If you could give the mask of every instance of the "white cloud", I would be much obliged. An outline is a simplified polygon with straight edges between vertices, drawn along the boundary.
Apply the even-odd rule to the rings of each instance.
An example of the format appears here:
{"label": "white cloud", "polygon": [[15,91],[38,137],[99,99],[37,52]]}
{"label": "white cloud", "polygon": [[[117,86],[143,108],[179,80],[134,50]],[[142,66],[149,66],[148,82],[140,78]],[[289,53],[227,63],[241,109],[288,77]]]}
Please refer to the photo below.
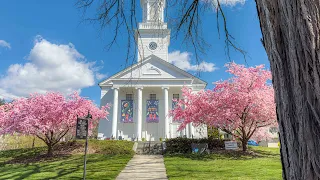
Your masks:
{"label": "white cloud", "polygon": [[[246,0],[219,0],[220,5],[222,5],[232,7],[238,4],[242,5],[245,4]],[[215,8],[216,7],[218,0],[202,0],[203,2],[212,4]]]}
{"label": "white cloud", "polygon": [[5,75],[0,78],[0,96],[14,97],[27,96],[31,93],[37,92],[40,93],[44,93],[48,91],[59,91],[65,94],[69,94],[73,91],[79,91],[83,88],[91,86],[95,84],[95,77],[101,77],[102,75],[96,71],[95,62],[87,62],[84,56],[77,51],[73,44],[54,44],[44,39],[39,35],[35,40],[35,44],[27,58],[28,62],[24,64],[13,64],[9,66]]}
{"label": "white cloud", "polygon": [[97,72],[95,75],[96,75],[96,79],[99,80],[105,79],[107,76],[107,74],[102,74]]}
{"label": "white cloud", "polygon": [[0,99],[1,99],[9,100],[14,99],[18,97],[14,95],[9,93],[3,89],[0,88]]}
{"label": "white cloud", "polygon": [[3,40],[0,40],[0,47],[4,47],[10,49],[11,49],[11,47],[9,43]]}
{"label": "white cloud", "polygon": [[168,61],[178,67],[184,70],[189,71],[198,71],[207,72],[211,72],[217,69],[215,66],[215,64],[203,61],[200,64],[196,65],[192,65],[191,62],[191,56],[192,54],[188,52],[172,51],[174,52],[169,53]]}

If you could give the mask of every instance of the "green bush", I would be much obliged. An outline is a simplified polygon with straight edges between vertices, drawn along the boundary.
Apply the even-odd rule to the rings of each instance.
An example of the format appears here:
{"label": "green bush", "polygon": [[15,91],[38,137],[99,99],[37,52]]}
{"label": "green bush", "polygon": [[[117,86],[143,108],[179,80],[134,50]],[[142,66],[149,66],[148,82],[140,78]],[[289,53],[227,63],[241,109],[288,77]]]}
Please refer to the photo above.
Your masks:
{"label": "green bush", "polygon": [[166,140],[166,153],[170,154],[179,153],[190,153],[192,152],[191,148],[191,144],[194,143],[208,143],[208,146],[209,150],[219,149],[223,149],[224,147],[224,140],[222,140],[210,137],[208,138],[197,139],[193,139],[178,137],[179,138],[174,138]]}

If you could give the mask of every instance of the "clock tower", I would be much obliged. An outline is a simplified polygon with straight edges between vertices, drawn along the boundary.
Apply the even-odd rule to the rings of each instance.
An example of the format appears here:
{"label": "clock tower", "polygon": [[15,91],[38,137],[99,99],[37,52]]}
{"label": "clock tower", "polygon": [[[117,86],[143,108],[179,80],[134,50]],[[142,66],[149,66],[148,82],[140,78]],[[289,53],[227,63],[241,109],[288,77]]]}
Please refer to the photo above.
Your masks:
{"label": "clock tower", "polygon": [[164,22],[164,11],[166,0],[140,0],[141,5],[143,12],[143,18],[142,23],[139,23],[139,26],[135,33],[135,39],[137,43],[138,47],[138,62],[147,57],[153,54],[166,61],[168,61],[168,47],[170,43],[170,31],[167,27],[167,23]]}

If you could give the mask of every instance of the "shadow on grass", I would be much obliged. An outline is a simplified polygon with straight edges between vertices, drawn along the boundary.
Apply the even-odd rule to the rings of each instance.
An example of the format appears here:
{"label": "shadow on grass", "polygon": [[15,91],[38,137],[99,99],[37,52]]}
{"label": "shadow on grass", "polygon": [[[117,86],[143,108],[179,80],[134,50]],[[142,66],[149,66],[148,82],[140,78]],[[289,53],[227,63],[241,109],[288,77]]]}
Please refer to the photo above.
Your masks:
{"label": "shadow on grass", "polygon": [[240,150],[235,151],[231,150],[218,150],[214,151],[209,154],[204,153],[202,154],[194,154],[190,153],[186,154],[168,154],[164,155],[167,157],[171,157],[188,158],[194,160],[204,160],[202,161],[217,159],[227,159],[244,160],[248,160],[256,158],[263,158],[267,157],[274,158],[279,158],[279,154],[280,153],[275,150],[262,150],[255,148],[249,148],[248,152],[244,152]]}
{"label": "shadow on grass", "polygon": [[25,157],[33,156],[38,155],[46,151],[46,147],[38,147],[34,148],[30,148],[16,149],[10,150],[0,151],[0,157],[4,159],[6,158],[10,158]]}
{"label": "shadow on grass", "polygon": [[65,159],[71,156],[70,154],[56,154],[52,156],[47,156],[46,153],[47,147],[35,147],[37,148],[32,148],[16,149],[12,150],[0,151],[0,158],[1,156],[0,163],[0,167],[4,166],[7,164],[23,164],[28,165],[29,163],[46,162],[54,161],[59,160]]}
{"label": "shadow on grass", "polygon": [[54,155],[52,156],[48,156],[46,155],[47,151],[47,147],[26,148],[0,151],[0,167],[6,164],[26,164],[40,162],[47,162],[65,159],[71,156],[71,155],[74,150],[78,150],[83,151],[82,144],[81,142],[75,141],[71,141],[67,142],[62,142],[53,147]]}
{"label": "shadow on grass", "polygon": [[[69,142],[61,143],[54,147],[54,151],[55,155],[50,157],[46,156],[47,147],[32,148],[26,149],[20,149],[0,151],[0,180],[9,179],[82,179],[83,169],[83,165],[84,141],[71,141]],[[132,143],[120,142],[116,142],[117,146],[115,150],[113,142],[99,141],[90,141],[88,151],[89,153],[87,159],[87,179],[115,179],[116,177],[132,157],[133,156]]]}
{"label": "shadow on grass", "polygon": [[257,154],[258,154],[258,157],[268,157],[275,158],[279,158],[280,154],[280,152],[265,151],[263,150],[254,149],[253,151]]}
{"label": "shadow on grass", "polygon": [[172,157],[187,158],[194,160],[202,160],[204,161],[216,159],[240,159],[242,160],[255,158],[255,156],[245,156],[240,154],[234,153],[217,153],[215,152],[211,154],[176,154],[168,154],[164,156],[168,157]]}
{"label": "shadow on grass", "polygon": [[[50,163],[49,161],[44,163],[43,161],[41,162],[29,164],[30,163],[24,164],[5,164],[1,167],[0,171],[1,177],[0,179],[24,179],[29,177],[32,175],[39,173],[48,173],[48,172],[53,174],[52,172],[71,163],[75,159],[66,160],[66,156],[63,160],[63,164],[62,166],[62,162],[60,163]],[[59,171],[58,175],[54,176],[51,176],[47,178],[44,175],[42,178],[40,174],[41,179],[55,179],[61,177],[66,174],[73,173],[74,171],[79,169],[79,167],[83,164],[79,163],[76,168],[65,167],[62,172]],[[52,162],[57,159],[56,158],[53,157],[51,158]],[[58,160],[62,160],[60,157]]]}
{"label": "shadow on grass", "polygon": [[35,156],[19,156],[4,162],[0,163],[0,167],[5,165],[8,164],[23,164],[27,165],[33,163],[51,162],[59,160],[61,160],[69,158],[72,155],[68,154],[56,154],[52,156],[48,156],[45,154],[39,154]]}
{"label": "shadow on grass", "polygon": [[[73,155],[75,156],[63,157],[57,157],[51,161],[26,164],[11,164],[0,167],[0,179],[27,179],[25,178],[34,179],[81,179],[83,171],[83,155]],[[104,179],[114,179],[118,174],[124,167],[131,157],[132,156],[120,156],[89,154],[87,162],[87,172],[88,178],[93,179]],[[96,177],[94,176],[101,174],[102,178]]]}

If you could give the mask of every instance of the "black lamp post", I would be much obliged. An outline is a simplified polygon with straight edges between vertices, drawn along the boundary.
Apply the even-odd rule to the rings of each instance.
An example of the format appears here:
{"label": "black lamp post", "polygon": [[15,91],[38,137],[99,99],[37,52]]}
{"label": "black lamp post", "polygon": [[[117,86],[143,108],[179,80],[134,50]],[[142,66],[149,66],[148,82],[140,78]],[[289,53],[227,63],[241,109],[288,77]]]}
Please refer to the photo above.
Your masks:
{"label": "black lamp post", "polygon": [[[87,156],[88,142],[88,131],[87,129],[86,137],[85,148],[84,163],[84,169],[83,176],[83,180],[85,180],[86,174],[86,162]],[[85,118],[87,119],[87,123],[89,124],[89,120],[92,119],[92,116],[88,110],[88,113],[86,117]]]}

